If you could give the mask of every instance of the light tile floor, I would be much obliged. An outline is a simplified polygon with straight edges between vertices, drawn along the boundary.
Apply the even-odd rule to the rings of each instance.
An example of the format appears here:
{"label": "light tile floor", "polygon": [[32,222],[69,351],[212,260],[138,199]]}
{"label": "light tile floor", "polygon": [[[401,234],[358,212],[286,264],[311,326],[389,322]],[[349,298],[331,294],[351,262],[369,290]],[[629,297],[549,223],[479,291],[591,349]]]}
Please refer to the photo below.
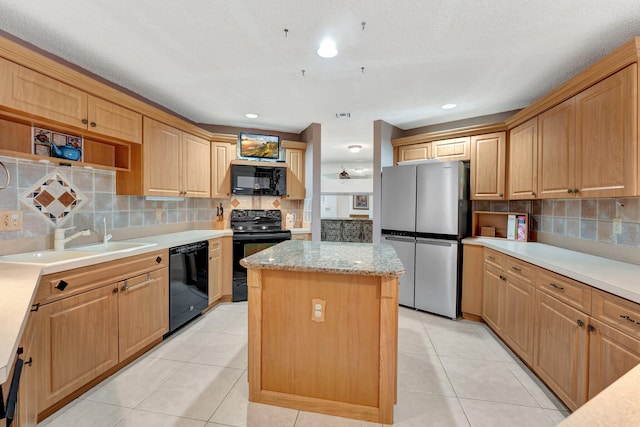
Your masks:
{"label": "light tile floor", "polygon": [[[38,426],[57,427],[89,426],[94,427],[213,427],[217,426],[314,427],[354,427],[381,426],[376,424],[248,402],[247,365],[247,303],[223,303],[189,325],[138,360],[92,389],[43,422]],[[483,427],[541,427],[554,426],[568,415],[567,410],[527,368],[507,349],[486,325],[462,320],[455,321],[401,307],[399,313],[398,403],[395,408],[395,426],[409,427],[450,426]]]}

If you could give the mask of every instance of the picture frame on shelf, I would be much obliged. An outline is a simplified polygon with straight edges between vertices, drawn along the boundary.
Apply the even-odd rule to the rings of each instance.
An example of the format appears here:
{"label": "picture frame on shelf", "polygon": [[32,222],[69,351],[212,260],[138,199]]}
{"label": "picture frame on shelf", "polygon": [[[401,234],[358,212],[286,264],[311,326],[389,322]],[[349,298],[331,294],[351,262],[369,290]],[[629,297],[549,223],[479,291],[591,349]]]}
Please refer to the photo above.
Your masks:
{"label": "picture frame on shelf", "polygon": [[356,210],[369,210],[369,196],[367,195],[353,195],[353,209]]}
{"label": "picture frame on shelf", "polygon": [[32,126],[32,154],[48,157],[58,158],[70,161],[77,161],[81,162],[83,159],[83,139],[81,136],[71,135],[43,128]]}

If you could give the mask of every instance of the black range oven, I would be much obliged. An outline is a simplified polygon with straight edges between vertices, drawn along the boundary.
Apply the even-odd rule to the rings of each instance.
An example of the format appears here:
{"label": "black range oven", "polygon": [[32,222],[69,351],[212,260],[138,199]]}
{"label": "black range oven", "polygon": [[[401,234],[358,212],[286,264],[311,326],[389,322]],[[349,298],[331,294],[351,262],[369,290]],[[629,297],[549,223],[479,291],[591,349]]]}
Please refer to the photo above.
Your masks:
{"label": "black range oven", "polygon": [[232,302],[247,301],[247,269],[240,265],[240,260],[255,253],[282,242],[291,239],[291,232],[282,228],[282,214],[280,210],[238,210],[231,211],[231,227],[233,231],[233,277]]}

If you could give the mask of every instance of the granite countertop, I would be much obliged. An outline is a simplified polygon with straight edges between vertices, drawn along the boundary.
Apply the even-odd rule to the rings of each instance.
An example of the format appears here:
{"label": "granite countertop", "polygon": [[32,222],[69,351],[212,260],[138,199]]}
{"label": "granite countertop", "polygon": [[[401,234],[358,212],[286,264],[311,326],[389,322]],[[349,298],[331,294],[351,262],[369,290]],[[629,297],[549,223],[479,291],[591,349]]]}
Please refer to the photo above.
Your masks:
{"label": "granite countertop", "polygon": [[232,236],[232,230],[191,230],[188,231],[158,235],[127,240],[123,242],[137,242],[152,243],[156,245],[130,251],[109,253],[84,259],[78,259],[48,264],[30,264],[6,262],[0,261],[0,385],[6,381],[13,363],[19,342],[25,327],[29,312],[35,293],[41,275],[82,267],[141,254],[184,244],[225,236]]}
{"label": "granite countertop", "polygon": [[565,276],[599,289],[635,302],[640,304],[640,265],[623,262],[535,242],[520,242],[512,240],[485,238],[468,238],[463,240],[463,244],[472,244],[481,245]]}
{"label": "granite countertop", "polygon": [[405,273],[405,269],[392,246],[385,244],[352,243],[295,241],[286,241],[243,259],[239,262],[245,267],[249,268],[344,274],[379,276],[400,276]]}

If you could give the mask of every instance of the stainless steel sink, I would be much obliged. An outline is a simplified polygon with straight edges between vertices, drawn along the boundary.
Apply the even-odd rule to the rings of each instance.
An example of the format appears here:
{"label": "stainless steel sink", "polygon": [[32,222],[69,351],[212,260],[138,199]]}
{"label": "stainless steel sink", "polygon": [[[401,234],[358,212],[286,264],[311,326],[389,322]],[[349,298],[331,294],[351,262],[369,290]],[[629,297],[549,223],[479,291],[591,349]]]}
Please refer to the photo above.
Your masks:
{"label": "stainless steel sink", "polygon": [[119,252],[125,252],[132,251],[138,249],[156,246],[156,243],[130,242],[108,242],[106,243],[94,244],[75,247],[67,248],[67,251],[72,251],[76,252],[85,251],[102,253]]}
{"label": "stainless steel sink", "polygon": [[0,261],[33,264],[50,264],[74,260],[82,258],[97,256],[97,252],[85,251],[66,251],[44,250],[46,251],[41,251],[0,256]]}

